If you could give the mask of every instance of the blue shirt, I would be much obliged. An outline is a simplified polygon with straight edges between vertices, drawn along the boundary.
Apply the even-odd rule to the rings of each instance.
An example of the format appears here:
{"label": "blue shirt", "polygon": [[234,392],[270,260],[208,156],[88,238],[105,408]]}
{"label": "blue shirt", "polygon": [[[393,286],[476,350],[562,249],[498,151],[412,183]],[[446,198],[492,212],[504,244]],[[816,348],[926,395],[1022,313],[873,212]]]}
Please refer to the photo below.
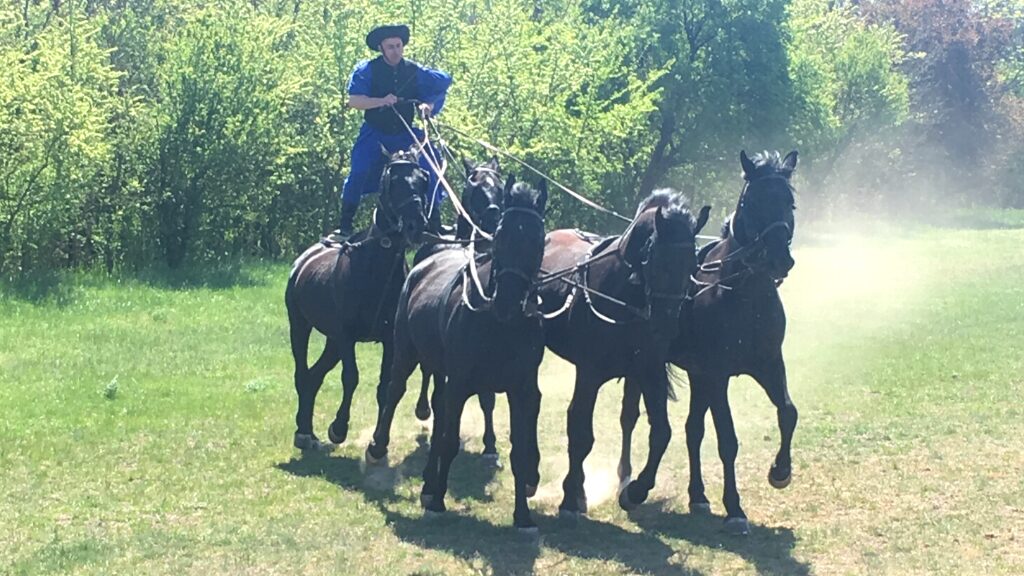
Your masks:
{"label": "blue shirt", "polygon": [[[404,59],[405,63],[416,67],[417,71],[416,79],[418,92],[417,99],[433,104],[433,115],[439,115],[444,105],[447,91],[452,82],[452,77],[445,72],[423,66],[408,59]],[[352,74],[347,89],[349,95],[357,95],[370,96],[371,76],[370,60],[365,60],[358,64]]]}

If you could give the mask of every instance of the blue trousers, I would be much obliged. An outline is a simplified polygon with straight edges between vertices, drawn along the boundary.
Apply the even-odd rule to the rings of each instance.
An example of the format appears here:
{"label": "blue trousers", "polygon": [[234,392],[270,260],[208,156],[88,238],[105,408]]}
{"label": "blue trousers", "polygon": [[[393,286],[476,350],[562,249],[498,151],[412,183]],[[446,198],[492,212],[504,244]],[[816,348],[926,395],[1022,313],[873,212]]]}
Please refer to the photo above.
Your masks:
{"label": "blue trousers", "polygon": [[[363,195],[378,192],[381,177],[387,160],[381,150],[381,145],[391,153],[412,147],[414,143],[412,137],[406,132],[395,134],[385,134],[373,128],[368,123],[363,123],[351,152],[351,168],[343,186],[342,203],[357,205]],[[421,157],[420,164],[429,174],[428,196],[433,190],[432,204],[424,197],[427,210],[434,205],[438,210],[446,195],[444,188],[437,185],[437,176],[431,168],[425,158]],[[427,150],[436,164],[440,167],[442,157],[437,149],[430,145]],[[422,142],[423,132],[419,127],[412,127],[417,138]]]}

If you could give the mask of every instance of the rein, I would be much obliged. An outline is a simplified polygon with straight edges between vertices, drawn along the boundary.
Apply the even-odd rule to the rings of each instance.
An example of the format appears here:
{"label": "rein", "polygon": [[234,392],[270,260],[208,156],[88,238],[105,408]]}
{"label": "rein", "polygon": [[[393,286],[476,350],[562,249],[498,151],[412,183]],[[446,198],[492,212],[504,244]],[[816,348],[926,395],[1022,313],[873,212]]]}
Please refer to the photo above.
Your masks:
{"label": "rein", "polygon": [[447,192],[456,210],[462,217],[466,219],[475,232],[485,239],[492,240],[492,236],[483,231],[473,220],[464,206],[444,176],[444,172],[430,154],[425,153],[424,143],[420,142],[409,124],[397,111],[392,108],[406,130],[420,148],[423,157],[427,162],[438,178],[438,182]]}
{"label": "rein", "polygon": [[[740,246],[722,258],[703,263],[698,268],[697,273],[713,274],[721,272],[726,264],[737,260],[744,265],[742,269],[730,275],[711,282],[704,282],[697,279],[696,274],[691,275],[690,281],[700,289],[691,296],[687,296],[686,300],[693,300],[708,290],[717,287],[727,291],[733,290],[737,285],[728,285],[724,283],[737,278],[742,280],[755,272],[748,257],[752,253],[758,257],[764,247],[764,240],[768,233],[780,227],[785,229],[789,240],[792,240],[792,230],[788,224],[780,220],[771,223],[762,230],[747,244],[742,243],[736,233],[734,225],[736,216],[743,207],[745,197],[751,181],[747,181],[741,194],[738,210],[729,220],[729,236],[735,239]],[[759,180],[776,179],[789,180],[784,176],[776,174],[755,179]],[[781,280],[775,279],[776,286],[781,285]]]}
{"label": "rein", "polygon": [[[493,301],[493,296],[488,296],[480,279],[475,249],[476,239],[476,230],[474,229],[468,244],[469,259],[463,270],[463,302],[469,310],[476,312],[489,309]],[[539,285],[535,279],[521,270],[512,268],[496,268],[492,253],[491,277],[495,279],[503,275],[509,274],[523,279],[531,292]],[[530,215],[543,223],[543,218],[535,210],[528,208],[512,207],[504,210],[501,221],[510,213],[521,213]],[[484,303],[481,307],[475,307],[471,304],[471,300],[468,290],[469,281],[472,281],[474,291]],[[499,230],[503,223],[499,222]]]}
{"label": "rein", "polygon": [[436,124],[439,124],[461,136],[470,140],[490,151],[497,153],[510,159],[548,181],[574,198],[588,206],[598,211],[615,217],[626,222],[632,222],[632,218],[620,214],[599,204],[572,190],[518,157],[504,150],[468,134],[448,124],[435,123],[428,117],[427,122],[440,134]]}

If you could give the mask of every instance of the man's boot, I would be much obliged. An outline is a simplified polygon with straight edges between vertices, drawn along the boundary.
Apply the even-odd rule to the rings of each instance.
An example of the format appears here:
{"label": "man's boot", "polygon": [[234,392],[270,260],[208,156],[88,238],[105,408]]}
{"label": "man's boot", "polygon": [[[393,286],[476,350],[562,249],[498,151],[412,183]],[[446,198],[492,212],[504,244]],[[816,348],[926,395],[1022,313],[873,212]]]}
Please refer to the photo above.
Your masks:
{"label": "man's boot", "polygon": [[340,243],[346,242],[353,234],[353,222],[359,206],[359,202],[346,202],[342,201],[341,212],[338,230],[330,233],[326,238],[330,241]]}

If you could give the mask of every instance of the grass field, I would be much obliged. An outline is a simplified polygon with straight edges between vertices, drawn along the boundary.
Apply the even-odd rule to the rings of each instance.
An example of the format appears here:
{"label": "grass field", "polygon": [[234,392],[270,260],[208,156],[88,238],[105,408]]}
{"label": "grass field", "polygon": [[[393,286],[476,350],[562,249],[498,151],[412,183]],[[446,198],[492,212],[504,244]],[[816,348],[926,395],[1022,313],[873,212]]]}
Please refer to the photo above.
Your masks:
{"label": "grass field", "polygon": [[[5,574],[447,574],[451,573],[856,574],[1023,574],[1024,560],[1024,231],[1013,217],[1001,219],[1007,225],[982,229],[917,229],[863,236],[802,234],[795,253],[798,264],[782,289],[790,319],[786,348],[792,394],[801,414],[794,445],[794,481],[786,491],[773,490],[765,477],[778,442],[773,410],[757,385],[736,379],[730,392],[741,443],[737,477],[753,532],[743,539],[720,532],[721,518],[687,514],[684,401],[670,406],[675,435],[650,501],[629,515],[615,503],[620,384],[606,384],[597,409],[597,444],[587,463],[591,515],[572,526],[556,516],[566,464],[564,429],[573,370],[549,354],[542,368],[542,486],[532,505],[542,533],[537,540],[521,536],[511,527],[512,485],[510,469],[489,469],[479,457],[481,423],[475,403],[466,411],[466,452],[455,461],[447,516],[424,519],[418,505],[419,473],[425,459],[425,437],[408,395],[394,428],[390,467],[364,470],[361,460],[373,423],[377,347],[361,347],[362,384],[357,394],[349,443],[331,453],[302,455],[291,447],[295,398],[282,297],[287,264],[257,264],[182,277],[156,275],[114,281],[78,276],[49,292],[38,287],[9,287],[0,302],[0,573]],[[715,514],[721,514],[721,472],[711,425],[704,446],[705,478]],[[322,437],[341,397],[337,371],[321,391],[315,423]],[[506,403],[498,399],[499,451],[508,454]],[[640,426],[633,453],[642,458],[647,431]]]}

